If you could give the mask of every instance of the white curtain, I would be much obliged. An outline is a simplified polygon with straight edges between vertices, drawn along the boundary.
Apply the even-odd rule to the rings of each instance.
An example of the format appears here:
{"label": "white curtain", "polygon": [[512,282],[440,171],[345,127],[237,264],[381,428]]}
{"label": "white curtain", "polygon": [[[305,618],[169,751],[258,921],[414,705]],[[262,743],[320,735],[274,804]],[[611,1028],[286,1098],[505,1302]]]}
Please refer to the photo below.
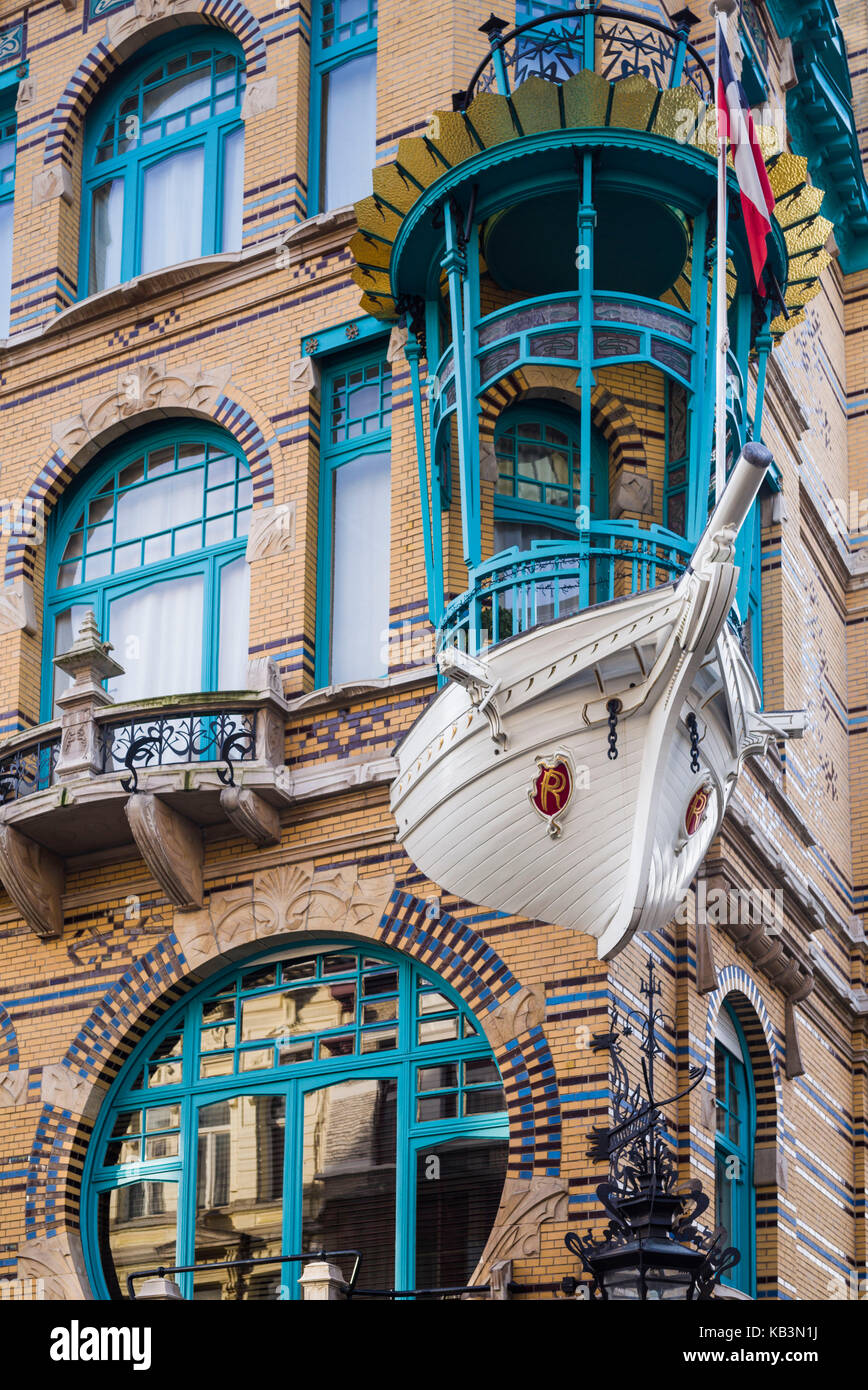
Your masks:
{"label": "white curtain", "polygon": [[247,674],[249,627],[249,565],[242,555],[236,560],[222,567],[220,578],[220,604],[218,686],[220,690],[241,690],[247,688]]}
{"label": "white curtain", "polygon": [[0,338],[6,338],[9,333],[12,261],[13,214],[13,201],[10,199],[0,204]]}
{"label": "white curtain", "polygon": [[243,178],[244,160],[244,129],[239,128],[226,137],[224,144],[222,251],[239,251],[242,246]]}
{"label": "white curtain", "polygon": [[118,544],[135,540],[198,520],[203,513],[204,470],[193,469],[154,480],[120,495],[117,502],[116,517],[116,540]]}
{"label": "white curtain", "polygon": [[192,575],[157,583],[114,600],[110,605],[109,639],[113,645],[115,658],[125,669],[125,674],[108,683],[108,691],[114,700],[120,702],[172,694],[181,694],[200,691],[202,681],[203,576]]}
{"label": "white curtain", "polygon": [[324,144],[322,205],[324,209],[341,207],[358,200],[370,192],[371,173],[376,153],[376,54],[372,53],[344,63],[326,75],[323,85],[324,116],[323,137]]}
{"label": "white curtain", "polygon": [[145,272],[197,257],[202,254],[204,147],[198,146],[167,158],[145,169],[144,181],[141,271]]}
{"label": "white curtain", "polygon": [[123,224],[124,183],[121,178],[103,184],[93,192],[92,201],[89,292],[96,293],[120,283]]}
{"label": "white curtain", "polygon": [[338,468],[335,475],[333,557],[331,680],[336,683],[385,675],[388,659],[390,518],[390,455],[369,453]]}

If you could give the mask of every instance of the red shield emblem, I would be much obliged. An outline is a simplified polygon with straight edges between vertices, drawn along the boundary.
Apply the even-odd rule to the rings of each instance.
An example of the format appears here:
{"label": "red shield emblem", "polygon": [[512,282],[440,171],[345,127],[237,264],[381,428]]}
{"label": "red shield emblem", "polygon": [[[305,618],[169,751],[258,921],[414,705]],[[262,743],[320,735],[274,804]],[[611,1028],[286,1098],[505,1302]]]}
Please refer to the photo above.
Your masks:
{"label": "red shield emblem", "polygon": [[557,837],[561,828],[557,820],[567,808],[573,792],[573,777],[571,763],[567,754],[557,753],[550,759],[536,758],[538,769],[528,796],[535,810],[547,821],[549,834]]}
{"label": "red shield emblem", "polygon": [[693,795],[688,805],[685,815],[685,829],[688,837],[693,835],[700,827],[705,819],[711,793],[707,787],[700,787]]}

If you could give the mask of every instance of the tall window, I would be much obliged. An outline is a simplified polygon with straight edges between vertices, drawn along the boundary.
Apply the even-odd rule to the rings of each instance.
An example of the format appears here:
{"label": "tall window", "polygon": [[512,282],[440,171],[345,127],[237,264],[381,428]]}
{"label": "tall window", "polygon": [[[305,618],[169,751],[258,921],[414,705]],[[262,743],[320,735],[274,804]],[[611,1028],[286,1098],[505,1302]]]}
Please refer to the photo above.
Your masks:
{"label": "tall window", "polygon": [[[495,440],[498,474],[495,496],[495,552],[515,546],[526,551],[534,540],[556,539],[566,533],[577,539],[577,509],[581,504],[581,477],[579,423],[576,413],[537,401],[508,408],[499,420]],[[604,438],[594,429],[591,441],[590,481],[590,517],[605,517],[608,513],[608,449]]]}
{"label": "tall window", "polygon": [[716,1179],[716,1224],[725,1227],[727,1242],[741,1251],[741,1261],[724,1277],[723,1282],[751,1296],[755,1294],[755,1193],[753,1179],[753,1153],[756,1123],[754,1090],[748,1051],[741,1028],[732,1012],[724,1005],[718,1016],[715,1047],[716,1103],[715,1175]]}
{"label": "tall window", "polygon": [[142,273],[218,251],[240,250],[243,176],[243,129],[240,116],[245,81],[243,59],[234,40],[213,30],[197,31],[174,45],[162,45],[117,78],[88,119],[85,145],[82,254],[79,279],[82,295],[98,292]]}
{"label": "tall window", "polygon": [[376,356],[335,367],[325,375],[323,384],[317,624],[317,684],[324,685],[385,675],[388,664],[389,586],[390,574],[390,491],[391,369],[384,359]]}
{"label": "tall window", "polygon": [[376,92],[377,0],[314,0],[315,24],[314,29],[310,135],[309,213],[340,207],[356,201],[370,192],[370,179],[376,153]]}
{"label": "tall window", "polygon": [[[360,1250],[362,1288],[464,1286],[473,1271],[493,1224],[506,1172],[506,1105],[498,1068],[474,1019],[437,977],[386,950],[342,944],[276,950],[206,983],[178,1004],[136,1050],[116,1082],[88,1149],[86,1238],[92,1280],[101,1296],[127,1297],[127,1275],[154,1265],[197,1265],[196,1273],[178,1276],[186,1297],[237,1301],[298,1297],[298,1264],[219,1270],[217,1262],[317,1250]],[[349,1274],[350,1259],[335,1259]]]}
{"label": "tall window", "polygon": [[12,268],[12,254],[16,145],[16,123],[14,114],[0,112],[0,339],[9,335]]}
{"label": "tall window", "polygon": [[688,403],[687,390],[683,384],[667,377],[666,382],[666,457],[664,523],[667,528],[681,536],[686,535],[687,517],[688,446]]}
{"label": "tall window", "polygon": [[47,553],[46,587],[45,718],[51,718],[53,698],[67,681],[60,673],[52,677],[52,656],[69,648],[88,609],[94,610],[100,630],[112,643],[125,674],[109,683],[109,693],[119,701],[216,689],[245,689],[248,642],[248,566],[244,555],[252,500],[252,484],[246,463],[233,441],[223,431],[199,425],[170,428],[139,433],[88,467],[79,484],[67,493],[52,516]]}

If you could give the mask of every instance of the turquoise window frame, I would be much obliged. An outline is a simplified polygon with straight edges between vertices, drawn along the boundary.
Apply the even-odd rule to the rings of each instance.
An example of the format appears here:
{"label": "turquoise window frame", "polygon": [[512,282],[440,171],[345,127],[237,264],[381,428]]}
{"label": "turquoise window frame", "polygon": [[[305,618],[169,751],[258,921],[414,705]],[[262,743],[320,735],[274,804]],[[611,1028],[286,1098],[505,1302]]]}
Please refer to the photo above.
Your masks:
{"label": "turquoise window frame", "polygon": [[312,30],[307,214],[311,216],[329,210],[322,206],[323,192],[323,164],[326,152],[323,137],[324,102],[323,97],[324,80],[330,72],[350,61],[377,51],[378,0],[360,0],[365,6],[364,14],[351,21],[337,24],[335,37],[332,41],[328,30],[328,18],[330,10],[339,20],[341,0],[313,0]]}
{"label": "turquoise window frame", "polygon": [[[731,1158],[738,1160],[740,1178],[733,1181],[732,1205],[733,1225],[729,1242],[741,1252],[742,1258],[736,1266],[722,1277],[723,1284],[756,1298],[756,1193],[753,1174],[754,1148],[756,1133],[756,1096],[749,1051],[742,1027],[734,1011],[724,1003],[723,1007],[734,1028],[740,1044],[743,1060],[736,1057],[719,1038],[715,1042],[715,1053],[723,1057],[725,1084],[723,1098],[715,1094],[717,1116],[723,1116],[724,1128],[715,1132],[715,1163]],[[737,1092],[739,1117],[744,1138],[735,1143],[730,1137],[731,1097],[733,1090]]]}
{"label": "turquoise window frame", "polygon": [[[301,1164],[293,1165],[293,1156],[300,1156],[304,1095],[352,1079],[395,1078],[398,1084],[395,1219],[395,1288],[415,1288],[416,1157],[425,1147],[459,1138],[509,1139],[506,1109],[427,1122],[415,1119],[416,1067],[495,1058],[477,1020],[449,985],[425,967],[378,944],[321,937],[312,942],[263,952],[208,978],[175,1004],[138,1044],[122,1068],[101,1109],[85,1157],[82,1188],[82,1235],[85,1260],[95,1297],[109,1299],[109,1288],[102,1266],[97,1229],[99,1193],[151,1179],[178,1182],[177,1264],[193,1263],[197,1190],[197,1115],[202,1106],[243,1095],[286,1096],[283,1190],[283,1253],[298,1253],[301,1249],[302,1197]],[[202,1003],[242,976],[271,960],[333,952],[377,960],[398,973],[398,1047],[395,1051],[293,1063],[271,1070],[197,1080]],[[118,1112],[171,1105],[181,1105],[179,1155],[109,1167],[101,1162]],[[415,1042],[416,1001],[421,985],[446,997],[449,1011],[476,1029],[472,1035],[422,1046]],[[164,1040],[174,1035],[182,1036],[182,1082],[152,1090],[133,1088],[140,1071]],[[282,1280],[291,1299],[298,1298],[297,1267],[287,1266]],[[184,1297],[192,1297],[193,1274],[177,1275]],[[364,1264],[360,1282],[365,1286]]]}
{"label": "turquoise window frame", "polygon": [[[665,457],[663,526],[679,535],[686,535],[688,527],[690,448],[690,432],[691,424],[690,395],[688,388],[676,378],[666,376],[665,381]],[[683,454],[674,454],[672,450],[671,401],[672,392],[677,389],[685,393],[685,445]],[[683,499],[684,524],[679,528],[673,526],[670,520],[670,502]],[[678,469],[683,471],[683,480],[672,480]]]}
{"label": "turquoise window frame", "polygon": [[[569,487],[571,494],[570,504],[566,507],[539,502],[498,491],[495,483],[494,502],[494,519],[521,524],[538,524],[562,531],[576,539],[578,531],[575,499],[580,489],[580,427],[578,415],[574,419],[568,410],[540,401],[530,401],[506,408],[496,422],[494,444],[496,457],[503,435],[526,424],[539,424],[542,428],[552,427],[568,435],[574,460],[571,469]],[[594,508],[590,520],[607,518],[609,509],[609,451],[605,438],[597,428],[591,427],[591,466],[594,485]]]}
{"label": "turquoise window frame", "polygon": [[[104,452],[62,496],[49,520],[47,537],[42,669],[42,721],[51,720],[54,710],[54,641],[57,616],[68,608],[81,605],[93,608],[100,631],[107,635],[110,603],[118,598],[171,578],[201,573],[204,581],[202,691],[217,690],[220,650],[220,579],[223,568],[246,554],[247,531],[228,540],[149,565],[61,588],[56,579],[69,537],[76,529],[76,522],[112,476],[145,453],[190,441],[214,446],[237,459],[237,480],[235,484],[235,515],[250,511],[250,503],[239,504],[239,487],[251,477],[244,453],[232,437],[219,428],[197,421],[176,421],[163,428],[140,430]],[[111,549],[130,543],[115,540]],[[115,653],[123,666],[123,652]]]}
{"label": "turquoise window frame", "polygon": [[[335,476],[337,470],[367,453],[391,453],[391,407],[392,373],[386,358],[386,344],[381,338],[376,351],[331,357],[322,372],[321,385],[320,456],[315,655],[315,686],[321,688],[330,684],[332,660],[331,644],[334,549],[334,510]],[[381,390],[379,410],[365,417],[361,433],[336,441],[331,438],[333,430],[332,404],[335,379],[341,375],[366,370],[374,365],[379,366],[383,387],[388,380],[388,392]],[[360,671],[357,679],[372,678],[384,674]],[[344,431],[347,435],[352,424],[345,421]]]}
{"label": "turquoise window frame", "polygon": [[[15,180],[17,157],[17,120],[15,110],[7,105],[8,93],[0,103],[0,145],[12,141],[12,163],[0,166],[0,206],[10,206],[14,210]],[[10,284],[3,289],[9,294],[11,314],[12,268],[12,259],[10,256]],[[14,256],[14,234],[13,236],[12,252]],[[0,337],[8,335],[0,334]]]}
{"label": "turquoise window frame", "polygon": [[762,694],[763,682],[762,574],[761,511],[761,498],[756,498],[740,531],[736,546],[735,563],[740,567],[736,595],[736,600],[740,617],[743,623],[749,623],[750,645],[749,656]]}
{"label": "turquoise window frame", "polygon": [[[90,284],[90,259],[92,235],[92,203],[94,191],[113,180],[123,180],[123,210],[120,285],[140,274],[143,232],[143,194],[145,170],[180,152],[202,146],[204,151],[203,194],[203,222],[199,255],[215,254],[223,249],[225,148],[228,137],[244,127],[240,112],[245,82],[244,53],[234,36],[216,28],[188,30],[172,42],[154,41],[123,69],[88,115],[84,139],[80,251],[78,275],[79,299],[94,293]],[[146,144],[137,139],[136,147],[97,164],[95,157],[105,128],[114,115],[120,128],[130,115],[119,116],[119,107],[132,96],[156,63],[166,63],[198,49],[210,50],[216,59],[230,54],[237,62],[239,99],[232,109]]]}

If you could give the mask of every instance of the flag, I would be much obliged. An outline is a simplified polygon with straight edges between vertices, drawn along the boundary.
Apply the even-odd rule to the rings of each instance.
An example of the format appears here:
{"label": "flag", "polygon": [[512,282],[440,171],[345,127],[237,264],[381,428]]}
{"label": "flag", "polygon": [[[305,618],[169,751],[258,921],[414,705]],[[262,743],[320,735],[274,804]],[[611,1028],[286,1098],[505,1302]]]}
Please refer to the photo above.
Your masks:
{"label": "flag", "polygon": [[767,257],[766,239],[771,227],[771,216],[775,203],[766,170],[761,148],[757,140],[748,101],[741,85],[735,76],[725,36],[720,27],[717,84],[718,131],[727,136],[734,163],[756,285],[762,295],[766,294],[762,276]]}

